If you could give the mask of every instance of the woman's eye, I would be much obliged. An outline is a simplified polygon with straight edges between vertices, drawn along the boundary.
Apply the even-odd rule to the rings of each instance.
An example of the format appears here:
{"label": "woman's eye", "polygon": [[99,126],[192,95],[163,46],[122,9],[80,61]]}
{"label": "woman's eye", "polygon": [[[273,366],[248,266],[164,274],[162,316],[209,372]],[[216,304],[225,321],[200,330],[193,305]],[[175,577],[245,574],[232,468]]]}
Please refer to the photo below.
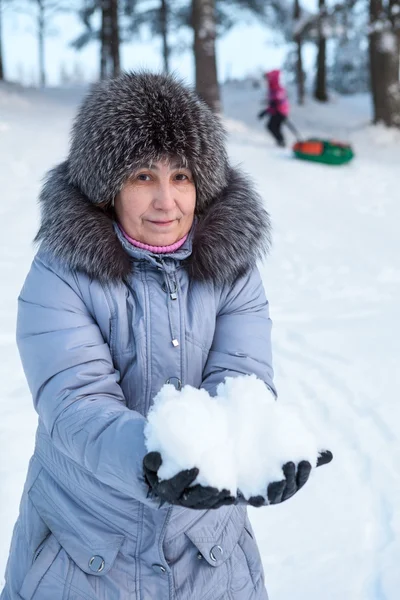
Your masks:
{"label": "woman's eye", "polygon": [[187,175],[183,173],[179,173],[175,176],[178,181],[185,181],[189,179]]}
{"label": "woman's eye", "polygon": [[148,174],[144,174],[142,173],[137,175],[137,179],[140,181],[147,181],[151,178],[150,177]]}

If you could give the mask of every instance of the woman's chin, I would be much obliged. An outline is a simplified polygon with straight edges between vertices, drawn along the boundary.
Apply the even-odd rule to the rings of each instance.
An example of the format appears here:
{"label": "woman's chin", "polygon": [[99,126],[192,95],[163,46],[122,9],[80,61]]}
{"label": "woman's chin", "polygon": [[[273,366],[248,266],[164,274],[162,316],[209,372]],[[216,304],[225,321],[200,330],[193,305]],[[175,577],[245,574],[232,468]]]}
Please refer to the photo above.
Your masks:
{"label": "woman's chin", "polygon": [[177,231],[175,228],[171,228],[165,227],[165,229],[161,231],[157,231],[145,232],[148,234],[143,236],[144,243],[149,245],[156,246],[169,246],[174,244],[178,241],[183,238],[185,234],[181,230]]}
{"label": "woman's chin", "polygon": [[165,234],[165,235],[150,236],[146,236],[143,242],[144,243],[151,246],[169,246],[174,244],[180,238],[176,235],[169,235]]}

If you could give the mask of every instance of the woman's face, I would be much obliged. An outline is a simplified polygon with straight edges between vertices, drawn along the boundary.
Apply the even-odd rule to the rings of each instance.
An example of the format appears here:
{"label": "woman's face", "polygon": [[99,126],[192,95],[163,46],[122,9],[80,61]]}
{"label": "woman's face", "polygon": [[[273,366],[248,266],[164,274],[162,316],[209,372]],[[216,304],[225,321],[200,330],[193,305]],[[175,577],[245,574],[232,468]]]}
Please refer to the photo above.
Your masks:
{"label": "woman's face", "polygon": [[188,233],[193,223],[196,199],[196,189],[190,169],[181,167],[178,161],[159,161],[150,165],[145,165],[134,173],[125,184],[115,200],[115,210],[117,218],[122,227],[128,235],[136,240],[149,245],[160,246],[171,245]]}

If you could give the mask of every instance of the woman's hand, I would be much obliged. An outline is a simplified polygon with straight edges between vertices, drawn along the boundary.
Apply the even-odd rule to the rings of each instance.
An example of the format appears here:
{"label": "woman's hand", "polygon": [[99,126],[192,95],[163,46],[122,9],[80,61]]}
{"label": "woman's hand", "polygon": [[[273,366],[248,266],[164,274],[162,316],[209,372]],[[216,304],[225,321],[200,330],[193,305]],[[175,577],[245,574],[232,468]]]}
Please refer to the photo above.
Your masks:
{"label": "woman's hand", "polygon": [[162,459],[159,452],[150,452],[143,458],[143,467],[146,480],[152,494],[160,499],[160,505],[167,503],[193,509],[203,510],[219,508],[224,505],[230,505],[235,503],[236,498],[232,496],[227,490],[220,491],[216,488],[208,486],[192,485],[199,473],[199,469],[195,468],[181,471],[171,478],[164,480],[160,480],[158,476],[158,471],[162,463]]}
{"label": "woman's hand", "polygon": [[[272,504],[278,504],[285,501],[291,497],[304,486],[308,479],[312,468],[311,464],[307,461],[302,461],[296,465],[292,462],[286,463],[282,468],[284,477],[281,481],[273,482],[268,485],[266,496],[260,495],[249,498],[246,503],[252,506],[257,507]],[[316,466],[318,467],[331,462],[333,456],[331,452],[327,450],[321,453]]]}

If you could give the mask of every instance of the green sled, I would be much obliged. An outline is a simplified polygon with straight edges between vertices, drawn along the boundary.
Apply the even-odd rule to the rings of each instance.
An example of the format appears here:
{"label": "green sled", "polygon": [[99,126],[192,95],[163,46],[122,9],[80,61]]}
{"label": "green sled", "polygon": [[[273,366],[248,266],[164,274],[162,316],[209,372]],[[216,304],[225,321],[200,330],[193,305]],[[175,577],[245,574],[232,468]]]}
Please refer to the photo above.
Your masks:
{"label": "green sled", "polygon": [[293,147],[293,150],[296,157],[300,159],[332,165],[342,165],[350,162],[354,157],[354,153],[352,147],[348,144],[343,143],[330,140],[325,140],[317,138],[311,138],[306,140],[297,142]]}

